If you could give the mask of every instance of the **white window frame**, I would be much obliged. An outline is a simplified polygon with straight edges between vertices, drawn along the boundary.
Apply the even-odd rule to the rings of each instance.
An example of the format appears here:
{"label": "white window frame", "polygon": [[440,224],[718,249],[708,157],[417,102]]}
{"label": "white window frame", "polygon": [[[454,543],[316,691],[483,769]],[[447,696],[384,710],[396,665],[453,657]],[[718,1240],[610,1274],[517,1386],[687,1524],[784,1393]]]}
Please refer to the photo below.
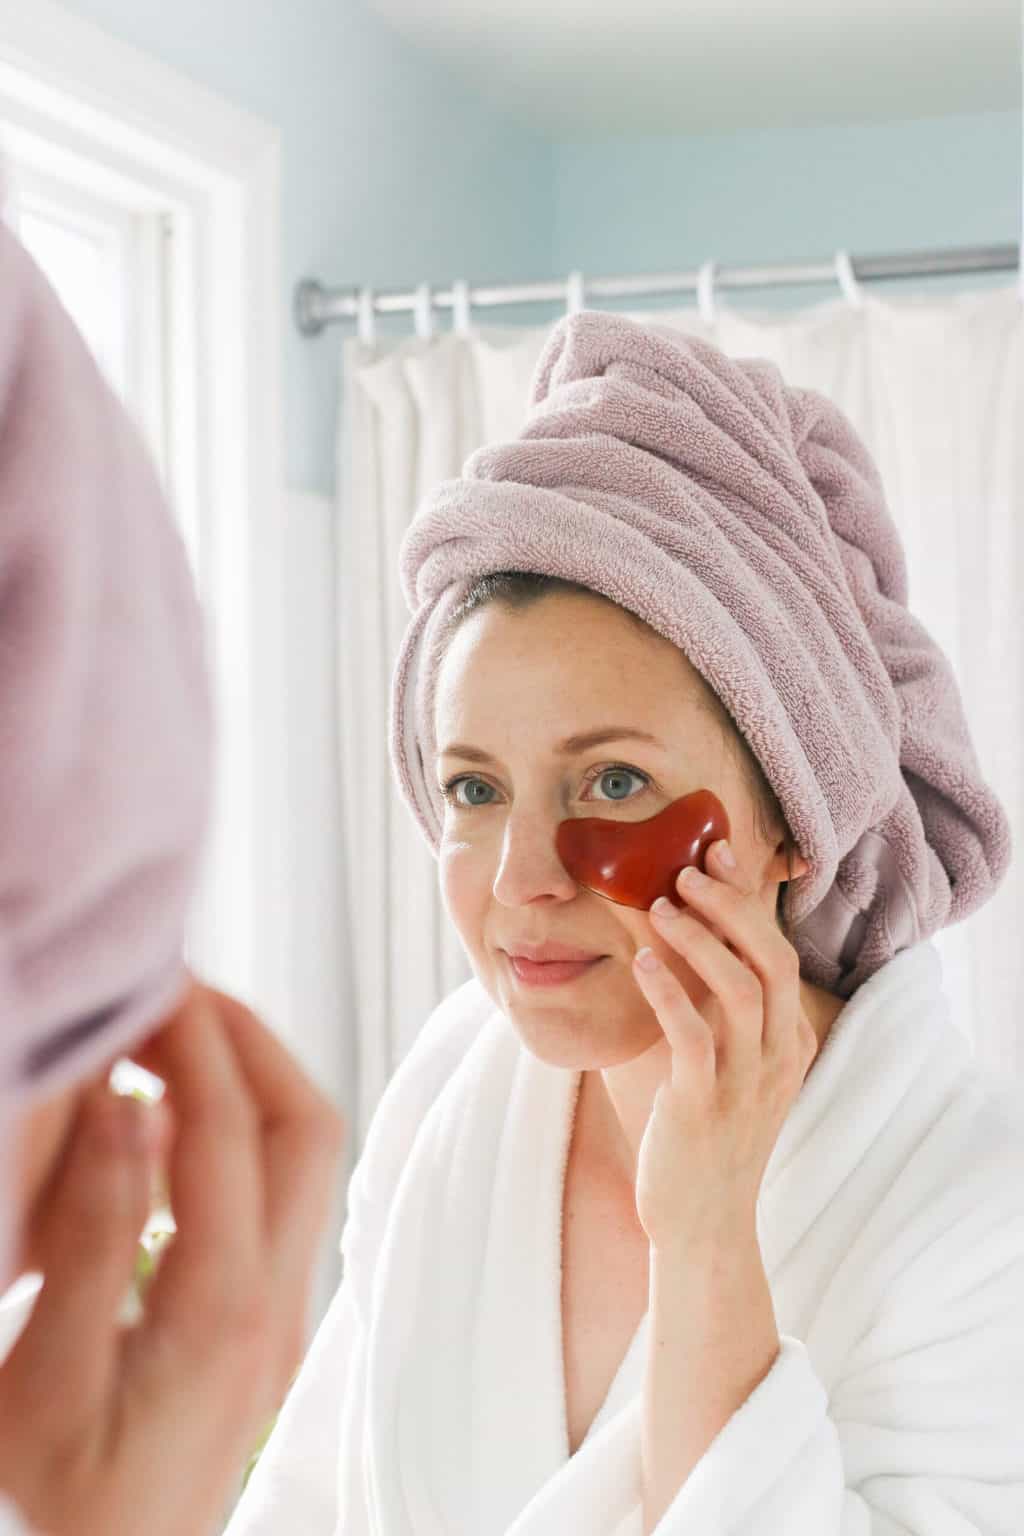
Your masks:
{"label": "white window frame", "polygon": [[117,355],[111,380],[138,420],[165,484],[176,502],[173,480],[176,463],[169,453],[165,366],[166,327],[165,298],[167,287],[165,267],[174,233],[174,218],[160,210],[124,207],[77,179],[69,181],[31,163],[13,160],[14,140],[7,145],[9,194],[13,194],[14,215],[40,214],[88,236],[102,249],[122,326],[116,344]]}
{"label": "white window frame", "polygon": [[172,499],[199,568],[217,689],[219,735],[214,814],[204,878],[195,907],[190,959],[204,978],[245,998],[287,1037],[293,1034],[288,988],[288,797],[283,660],[283,511],[280,363],[284,306],[280,273],[280,148],[278,128],[230,104],[49,0],[0,0],[0,153],[134,207],[150,207],[174,222],[167,286],[174,312],[165,337],[175,352],[167,464]]}

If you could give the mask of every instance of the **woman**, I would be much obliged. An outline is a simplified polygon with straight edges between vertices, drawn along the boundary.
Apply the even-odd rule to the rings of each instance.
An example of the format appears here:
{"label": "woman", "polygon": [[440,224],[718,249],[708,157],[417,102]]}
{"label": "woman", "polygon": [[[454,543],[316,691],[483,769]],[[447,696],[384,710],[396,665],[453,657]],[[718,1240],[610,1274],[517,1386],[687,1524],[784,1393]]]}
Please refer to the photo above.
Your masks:
{"label": "woman", "polygon": [[[45,278],[0,220],[0,1018],[0,1290],[28,1269],[44,1276],[31,1317],[0,1368],[0,1531],[55,1536],[194,1536],[218,1530],[247,1456],[284,1393],[300,1353],[307,1290],[339,1139],[339,1118],[248,1008],[194,980],[183,964],[183,930],[203,845],[209,794],[212,725],[201,621],[182,543],[139,438]],[[119,1326],[155,1171],[165,1165],[177,1230],[135,1328]],[[127,1054],[165,1079],[164,1103],[153,1110],[109,1090],[110,1067]]]}
{"label": "woman", "polygon": [[[390,751],[401,792],[438,861],[443,899],[476,973],[434,1010],[384,1092],[350,1183],[343,1281],[230,1525],[230,1536],[502,1532],[509,1536],[740,1536],[995,1535],[1024,1528],[1024,1115],[1020,1096],[989,1080],[949,1014],[931,934],[987,900],[1009,864],[1009,822],[979,771],[949,663],[908,609],[905,561],[872,461],[842,415],[818,393],[787,387],[771,363],[729,359],[706,341],[588,311],[554,327],[534,375],[532,409],[517,440],[481,449],[419,508],[402,548],[401,575],[412,618],[393,675]],[[723,801],[731,834],[708,848],[702,883],[679,879],[676,915],[611,901],[571,873],[556,852],[562,822],[644,823],[700,788]],[[548,944],[571,947],[581,964],[549,974],[511,957]]]}

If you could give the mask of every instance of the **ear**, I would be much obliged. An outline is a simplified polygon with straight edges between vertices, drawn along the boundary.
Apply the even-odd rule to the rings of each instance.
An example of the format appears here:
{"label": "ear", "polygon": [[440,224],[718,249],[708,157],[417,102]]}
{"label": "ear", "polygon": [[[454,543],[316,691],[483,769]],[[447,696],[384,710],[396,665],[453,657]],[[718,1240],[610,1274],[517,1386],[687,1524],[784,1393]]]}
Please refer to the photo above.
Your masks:
{"label": "ear", "polygon": [[798,878],[805,874],[810,868],[809,862],[800,853],[794,844],[788,845],[784,837],[777,843],[770,872],[771,878],[780,882]]}

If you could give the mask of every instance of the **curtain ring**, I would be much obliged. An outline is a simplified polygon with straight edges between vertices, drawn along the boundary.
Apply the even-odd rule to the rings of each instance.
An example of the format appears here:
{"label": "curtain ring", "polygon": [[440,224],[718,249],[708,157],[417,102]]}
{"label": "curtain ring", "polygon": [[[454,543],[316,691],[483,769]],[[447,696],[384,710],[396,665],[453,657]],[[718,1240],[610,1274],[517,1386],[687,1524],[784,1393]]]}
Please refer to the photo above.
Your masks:
{"label": "curtain ring", "polygon": [[360,341],[368,346],[374,346],[376,341],[376,318],[374,308],[374,290],[369,286],[359,289],[357,299],[357,312],[358,334]]}
{"label": "curtain ring", "polygon": [[715,260],[709,259],[704,262],[698,270],[697,283],[697,303],[700,316],[706,325],[713,326],[715,322],[714,279],[716,267]]}
{"label": "curtain ring", "polygon": [[854,272],[852,261],[846,249],[841,249],[836,252],[835,261],[835,266],[838,283],[848,303],[855,307],[861,307],[864,302],[863,289]]}
{"label": "curtain ring", "polygon": [[566,309],[568,314],[574,314],[585,308],[584,278],[582,272],[574,269],[567,278]]}
{"label": "curtain ring", "polygon": [[435,329],[431,293],[431,287],[428,281],[417,285],[415,293],[414,311],[416,335],[421,339],[428,340],[433,338]]}
{"label": "curtain ring", "polygon": [[468,281],[459,278],[452,283],[452,302],[453,330],[460,335],[465,335],[469,333],[472,327],[470,294]]}

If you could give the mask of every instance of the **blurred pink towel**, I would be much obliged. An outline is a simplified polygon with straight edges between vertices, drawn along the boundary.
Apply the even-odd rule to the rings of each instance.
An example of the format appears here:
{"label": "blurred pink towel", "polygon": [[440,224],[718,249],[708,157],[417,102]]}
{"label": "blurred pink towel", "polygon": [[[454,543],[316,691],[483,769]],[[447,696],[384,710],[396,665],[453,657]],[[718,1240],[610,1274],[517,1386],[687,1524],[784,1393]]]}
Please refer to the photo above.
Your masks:
{"label": "blurred pink towel", "polygon": [[201,616],[183,545],[140,437],[42,273],[5,223],[0,220],[0,1128],[5,1169],[13,1110],[87,1076],[148,1030],[179,998],[187,981],[183,957],[184,925],[205,833],[213,727]]}

